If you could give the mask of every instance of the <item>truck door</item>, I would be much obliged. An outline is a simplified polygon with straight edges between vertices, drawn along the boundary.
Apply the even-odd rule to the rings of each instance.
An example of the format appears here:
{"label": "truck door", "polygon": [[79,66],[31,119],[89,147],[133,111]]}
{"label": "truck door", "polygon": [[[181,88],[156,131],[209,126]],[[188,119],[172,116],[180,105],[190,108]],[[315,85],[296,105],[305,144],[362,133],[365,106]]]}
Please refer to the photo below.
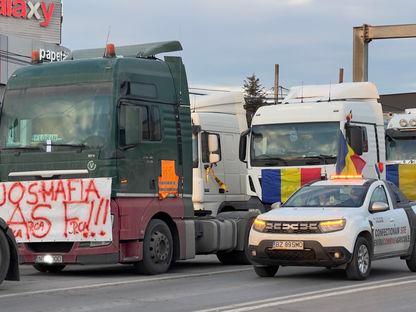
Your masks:
{"label": "truck door", "polygon": [[154,143],[151,134],[150,124],[151,112],[151,106],[137,101],[132,101],[122,101],[120,105],[119,124],[119,143],[123,156],[119,160],[119,170],[121,185],[121,189],[128,193],[140,194],[140,197],[155,197],[157,191],[156,187],[157,181],[155,172]]}
{"label": "truck door", "polygon": [[378,256],[386,254],[397,254],[407,249],[410,245],[406,242],[400,243],[400,240],[403,240],[406,235],[406,231],[409,231],[409,224],[406,225],[407,219],[403,209],[393,209],[393,206],[387,195],[386,189],[383,185],[379,185],[374,190],[371,196],[370,203],[370,208],[374,202],[379,202],[388,204],[390,208],[386,211],[374,213],[370,216],[370,220],[372,221],[374,229],[374,254]]}
{"label": "truck door", "polygon": [[[202,165],[201,170],[201,174],[204,180],[204,201],[205,209],[211,210],[215,213],[220,205],[225,201],[225,191],[215,179],[216,177],[223,182],[225,182],[224,167],[224,163],[222,160],[222,144],[221,135],[218,133],[205,131],[201,133],[201,159]],[[210,164],[209,156],[210,154],[208,146],[208,139],[210,135],[216,135],[218,139],[219,146],[219,150],[217,152],[221,160],[215,164]]]}

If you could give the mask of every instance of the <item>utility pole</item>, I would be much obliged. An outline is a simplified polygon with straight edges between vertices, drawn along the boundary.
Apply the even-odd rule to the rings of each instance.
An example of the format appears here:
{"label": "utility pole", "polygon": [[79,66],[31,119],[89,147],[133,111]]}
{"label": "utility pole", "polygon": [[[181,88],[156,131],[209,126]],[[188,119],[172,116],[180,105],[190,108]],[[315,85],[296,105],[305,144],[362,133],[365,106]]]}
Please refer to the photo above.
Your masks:
{"label": "utility pole", "polygon": [[278,104],[279,92],[279,64],[275,64],[275,71],[274,88],[274,92],[275,104]]}
{"label": "utility pole", "polygon": [[416,24],[373,26],[365,24],[361,26],[353,28],[353,81],[355,82],[368,81],[368,45],[372,40],[379,39],[389,39],[412,38],[416,37]]}
{"label": "utility pole", "polygon": [[343,83],[344,81],[344,68],[340,68],[339,71],[339,83]]}

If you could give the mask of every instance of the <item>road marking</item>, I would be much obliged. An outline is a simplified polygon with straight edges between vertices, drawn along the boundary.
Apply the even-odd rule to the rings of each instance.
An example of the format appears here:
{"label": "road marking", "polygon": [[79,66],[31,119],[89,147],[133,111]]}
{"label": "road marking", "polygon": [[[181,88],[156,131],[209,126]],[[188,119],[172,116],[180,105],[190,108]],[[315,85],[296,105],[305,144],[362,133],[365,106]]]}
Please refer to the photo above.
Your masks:
{"label": "road marking", "polygon": [[205,272],[189,274],[173,274],[166,276],[130,280],[126,281],[114,282],[101,283],[86,285],[61,288],[48,289],[33,291],[21,292],[9,294],[0,295],[0,299],[5,298],[9,298],[21,296],[36,295],[78,290],[92,289],[99,288],[107,287],[120,286],[132,284],[138,284],[143,283],[165,281],[170,280],[190,278],[215,276],[216,275],[225,274],[248,271],[252,270],[251,266],[250,268],[245,268],[224,270],[212,272]]}
{"label": "road marking", "polygon": [[329,289],[307,292],[261,300],[223,306],[195,311],[198,312],[240,312],[251,311],[260,309],[273,307],[306,301],[354,293],[396,286],[416,283],[416,279],[409,277],[400,277],[402,278],[388,279],[373,282],[369,282],[361,284],[357,284]]}

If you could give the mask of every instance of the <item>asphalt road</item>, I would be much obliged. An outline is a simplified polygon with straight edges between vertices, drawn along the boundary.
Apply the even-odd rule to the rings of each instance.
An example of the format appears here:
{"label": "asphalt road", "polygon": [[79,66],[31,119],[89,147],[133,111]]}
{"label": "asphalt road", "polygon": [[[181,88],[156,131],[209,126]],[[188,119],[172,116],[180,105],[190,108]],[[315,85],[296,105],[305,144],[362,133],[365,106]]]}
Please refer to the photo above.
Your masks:
{"label": "asphalt road", "polygon": [[342,271],[317,268],[303,268],[289,267],[281,268],[275,278],[258,278],[250,266],[221,266],[214,256],[204,256],[192,261],[179,262],[168,274],[156,276],[136,276],[129,266],[70,267],[58,274],[42,274],[29,267],[22,267],[22,280],[18,282],[6,282],[0,286],[0,312],[42,311],[47,312],[74,311],[78,312],[95,311],[221,311],[317,311],[321,312],[332,311],[416,311],[416,275],[409,272],[403,260],[396,259],[386,260],[373,263],[373,270],[369,280],[361,282],[347,281]]}

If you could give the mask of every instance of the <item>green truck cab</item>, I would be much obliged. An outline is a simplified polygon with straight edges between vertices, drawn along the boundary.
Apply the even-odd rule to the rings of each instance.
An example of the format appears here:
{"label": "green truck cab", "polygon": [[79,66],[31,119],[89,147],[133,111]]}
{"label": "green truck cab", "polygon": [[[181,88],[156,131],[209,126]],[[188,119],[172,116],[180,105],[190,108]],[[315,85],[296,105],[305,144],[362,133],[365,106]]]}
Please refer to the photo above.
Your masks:
{"label": "green truck cab", "polygon": [[[197,253],[219,253],[229,262],[238,254],[244,253],[251,213],[247,212],[228,213],[214,218],[203,212],[195,217],[192,202],[192,128],[186,72],[180,57],[167,56],[162,60],[155,57],[160,53],[182,50],[179,42],[173,41],[117,48],[118,58],[112,49],[74,51],[67,61],[26,67],[15,72],[8,83],[3,103],[0,125],[0,171],[2,182],[7,183],[9,200],[19,196],[16,190],[24,190],[32,199],[18,201],[26,206],[43,204],[40,209],[31,207],[10,209],[5,218],[16,234],[23,263],[34,265],[40,271],[56,272],[71,264],[133,263],[142,272],[153,274],[165,272],[174,260],[193,258]],[[66,181],[69,186],[72,180],[111,178],[111,216],[112,236],[109,241],[43,239],[31,240],[25,233],[53,221],[54,216],[46,217],[54,209],[46,202],[58,200],[58,189],[44,187],[48,181]],[[42,186],[37,195],[31,193],[31,181],[38,181]],[[165,172],[164,166],[171,169]]]}

